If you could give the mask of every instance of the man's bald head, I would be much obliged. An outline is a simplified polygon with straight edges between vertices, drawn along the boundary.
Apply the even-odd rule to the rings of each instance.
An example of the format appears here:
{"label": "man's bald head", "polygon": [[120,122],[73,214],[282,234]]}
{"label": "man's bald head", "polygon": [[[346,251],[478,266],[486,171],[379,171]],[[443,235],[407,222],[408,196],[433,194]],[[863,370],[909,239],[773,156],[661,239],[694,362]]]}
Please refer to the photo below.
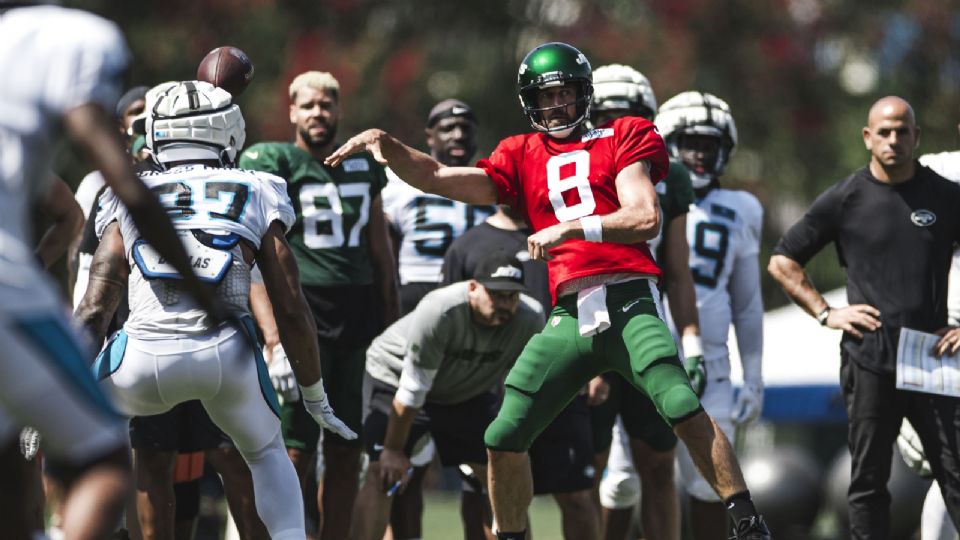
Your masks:
{"label": "man's bald head", "polygon": [[913,154],[919,142],[920,130],[916,123],[913,109],[906,100],[895,96],[887,96],[876,101],[868,112],[868,124],[862,131],[865,147],[871,154],[871,171],[878,180],[896,182],[908,179],[913,176]]}
{"label": "man's bald head", "polygon": [[916,126],[915,116],[911,105],[905,100],[896,96],[886,96],[876,101],[871,107],[868,114],[867,124],[869,128],[873,128],[879,123],[885,119],[899,119],[911,126]]}

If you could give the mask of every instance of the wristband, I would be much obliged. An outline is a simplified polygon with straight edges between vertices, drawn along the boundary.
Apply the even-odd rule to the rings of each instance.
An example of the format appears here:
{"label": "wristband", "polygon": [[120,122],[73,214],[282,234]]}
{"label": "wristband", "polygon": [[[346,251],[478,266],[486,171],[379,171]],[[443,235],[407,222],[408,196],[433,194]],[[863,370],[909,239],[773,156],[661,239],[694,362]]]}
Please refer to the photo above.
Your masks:
{"label": "wristband", "polygon": [[579,218],[579,221],[582,228],[585,240],[593,242],[602,242],[602,228],[601,217],[596,215]]}
{"label": "wristband", "polygon": [[308,386],[300,386],[302,396],[304,400],[316,402],[323,401],[327,397],[324,389],[322,377],[315,383]]}
{"label": "wristband", "polygon": [[700,335],[684,335],[681,339],[681,344],[685,358],[688,358],[696,356],[703,356],[702,342]]}

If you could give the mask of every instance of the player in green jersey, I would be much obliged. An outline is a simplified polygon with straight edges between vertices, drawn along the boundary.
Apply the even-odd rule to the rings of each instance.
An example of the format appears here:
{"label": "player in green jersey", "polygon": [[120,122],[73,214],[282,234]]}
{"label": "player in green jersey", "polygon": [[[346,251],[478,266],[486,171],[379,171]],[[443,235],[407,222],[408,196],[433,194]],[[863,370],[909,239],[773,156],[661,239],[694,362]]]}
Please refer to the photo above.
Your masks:
{"label": "player in green jersey", "polygon": [[[242,168],[266,171],[285,178],[297,219],[287,238],[298,264],[304,291],[316,319],[323,371],[333,406],[352,430],[361,430],[361,390],[367,345],[382,329],[398,318],[399,308],[393,256],[379,194],[387,181],[384,168],[368,155],[355,156],[334,167],[326,167],[322,160],[336,148],[335,139],[340,110],[340,85],[330,73],[311,71],[298,75],[290,85],[290,121],[295,127],[294,143],[269,142],[253,145],[242,154],[238,164]],[[329,432],[322,443],[325,471],[318,495],[323,524],[320,539],[342,539],[348,537],[352,507],[357,492],[361,447],[358,441],[347,441]],[[254,311],[262,328],[271,362],[271,375],[286,392],[282,415],[284,440],[303,482],[320,436],[315,422],[311,422],[295,391],[296,386],[281,382],[292,377],[268,309],[254,286],[251,296],[259,298]]]}

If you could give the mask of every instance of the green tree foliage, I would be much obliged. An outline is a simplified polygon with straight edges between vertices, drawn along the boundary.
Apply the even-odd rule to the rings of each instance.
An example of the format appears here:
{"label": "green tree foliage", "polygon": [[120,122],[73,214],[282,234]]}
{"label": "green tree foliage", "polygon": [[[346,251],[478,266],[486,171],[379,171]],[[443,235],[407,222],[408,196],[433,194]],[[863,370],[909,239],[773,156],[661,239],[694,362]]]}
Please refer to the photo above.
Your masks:
{"label": "green tree foliage", "polygon": [[[437,100],[456,96],[474,105],[481,120],[481,151],[490,151],[500,138],[528,129],[515,96],[516,68],[527,50],[544,41],[563,40],[583,49],[595,67],[613,61],[632,65],[650,77],[660,103],[681,91],[696,89],[712,92],[730,102],[740,131],[740,144],[723,182],[755,192],[766,207],[764,256],[818,193],[868,160],[859,135],[870,103],[883,95],[898,94],[912,102],[924,131],[921,152],[957,149],[960,91],[960,12],[956,3],[931,0],[856,2],[825,0],[726,1],[674,0],[667,2],[627,0],[378,0],[217,0],[152,3],[85,0],[68,3],[115,19],[125,31],[134,57],[131,85],[193,77],[200,58],[213,47],[228,44],[245,49],[256,65],[256,80],[239,100],[249,123],[248,141],[289,138],[286,87],[297,73],[310,69],[331,70],[344,87],[341,139],[366,127],[379,126],[422,148],[425,113]],[[823,290],[843,283],[833,253],[813,261],[810,272]],[[786,299],[766,276],[763,291],[769,307]]]}

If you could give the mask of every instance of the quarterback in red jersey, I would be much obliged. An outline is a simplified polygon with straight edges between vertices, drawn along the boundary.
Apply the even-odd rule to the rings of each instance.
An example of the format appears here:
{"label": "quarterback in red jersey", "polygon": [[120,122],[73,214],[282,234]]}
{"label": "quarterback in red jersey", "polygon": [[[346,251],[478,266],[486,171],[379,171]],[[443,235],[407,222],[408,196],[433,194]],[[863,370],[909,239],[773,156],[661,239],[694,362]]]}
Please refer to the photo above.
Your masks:
{"label": "quarterback in red jersey", "polygon": [[[651,122],[639,117],[625,117],[579,136],[558,140],[539,132],[514,136],[502,141],[490,157],[479,162],[477,166],[486,172],[499,192],[499,202],[521,210],[533,229],[537,231],[590,216],[610,215],[622,207],[618,197],[617,173],[632,165],[639,168],[649,166],[652,179],[658,180],[664,176],[668,165],[663,141]],[[569,281],[593,275],[617,273],[639,273],[659,278],[660,271],[654,262],[645,243],[591,242],[585,239],[571,238],[549,250],[550,287],[555,301],[559,287],[566,290]]]}
{"label": "quarterback in red jersey", "polygon": [[[545,328],[529,341],[506,379],[503,405],[484,435],[489,457],[489,489],[499,540],[525,539],[532,484],[526,451],[534,439],[594,375],[614,370],[649,397],[665,421],[686,444],[703,475],[722,498],[734,522],[735,538],[757,540],[770,539],[770,534],[752,502],[730,443],[703,409],[678,358],[676,345],[663,320],[656,282],[660,274],[645,243],[659,232],[660,220],[654,183],[666,174],[668,163],[663,141],[652,124],[642,118],[622,118],[588,131],[584,127],[593,94],[590,63],[580,51],[563,43],[547,43],[532,50],[521,63],[518,80],[521,105],[536,132],[504,139],[491,156],[472,167],[447,167],[376,128],[351,138],[325,161],[334,166],[352,153],[367,151],[418,189],[473,204],[505,203],[518,209],[536,232],[527,239],[531,258],[547,260],[555,305]],[[402,471],[384,471],[384,482],[406,481]]]}

